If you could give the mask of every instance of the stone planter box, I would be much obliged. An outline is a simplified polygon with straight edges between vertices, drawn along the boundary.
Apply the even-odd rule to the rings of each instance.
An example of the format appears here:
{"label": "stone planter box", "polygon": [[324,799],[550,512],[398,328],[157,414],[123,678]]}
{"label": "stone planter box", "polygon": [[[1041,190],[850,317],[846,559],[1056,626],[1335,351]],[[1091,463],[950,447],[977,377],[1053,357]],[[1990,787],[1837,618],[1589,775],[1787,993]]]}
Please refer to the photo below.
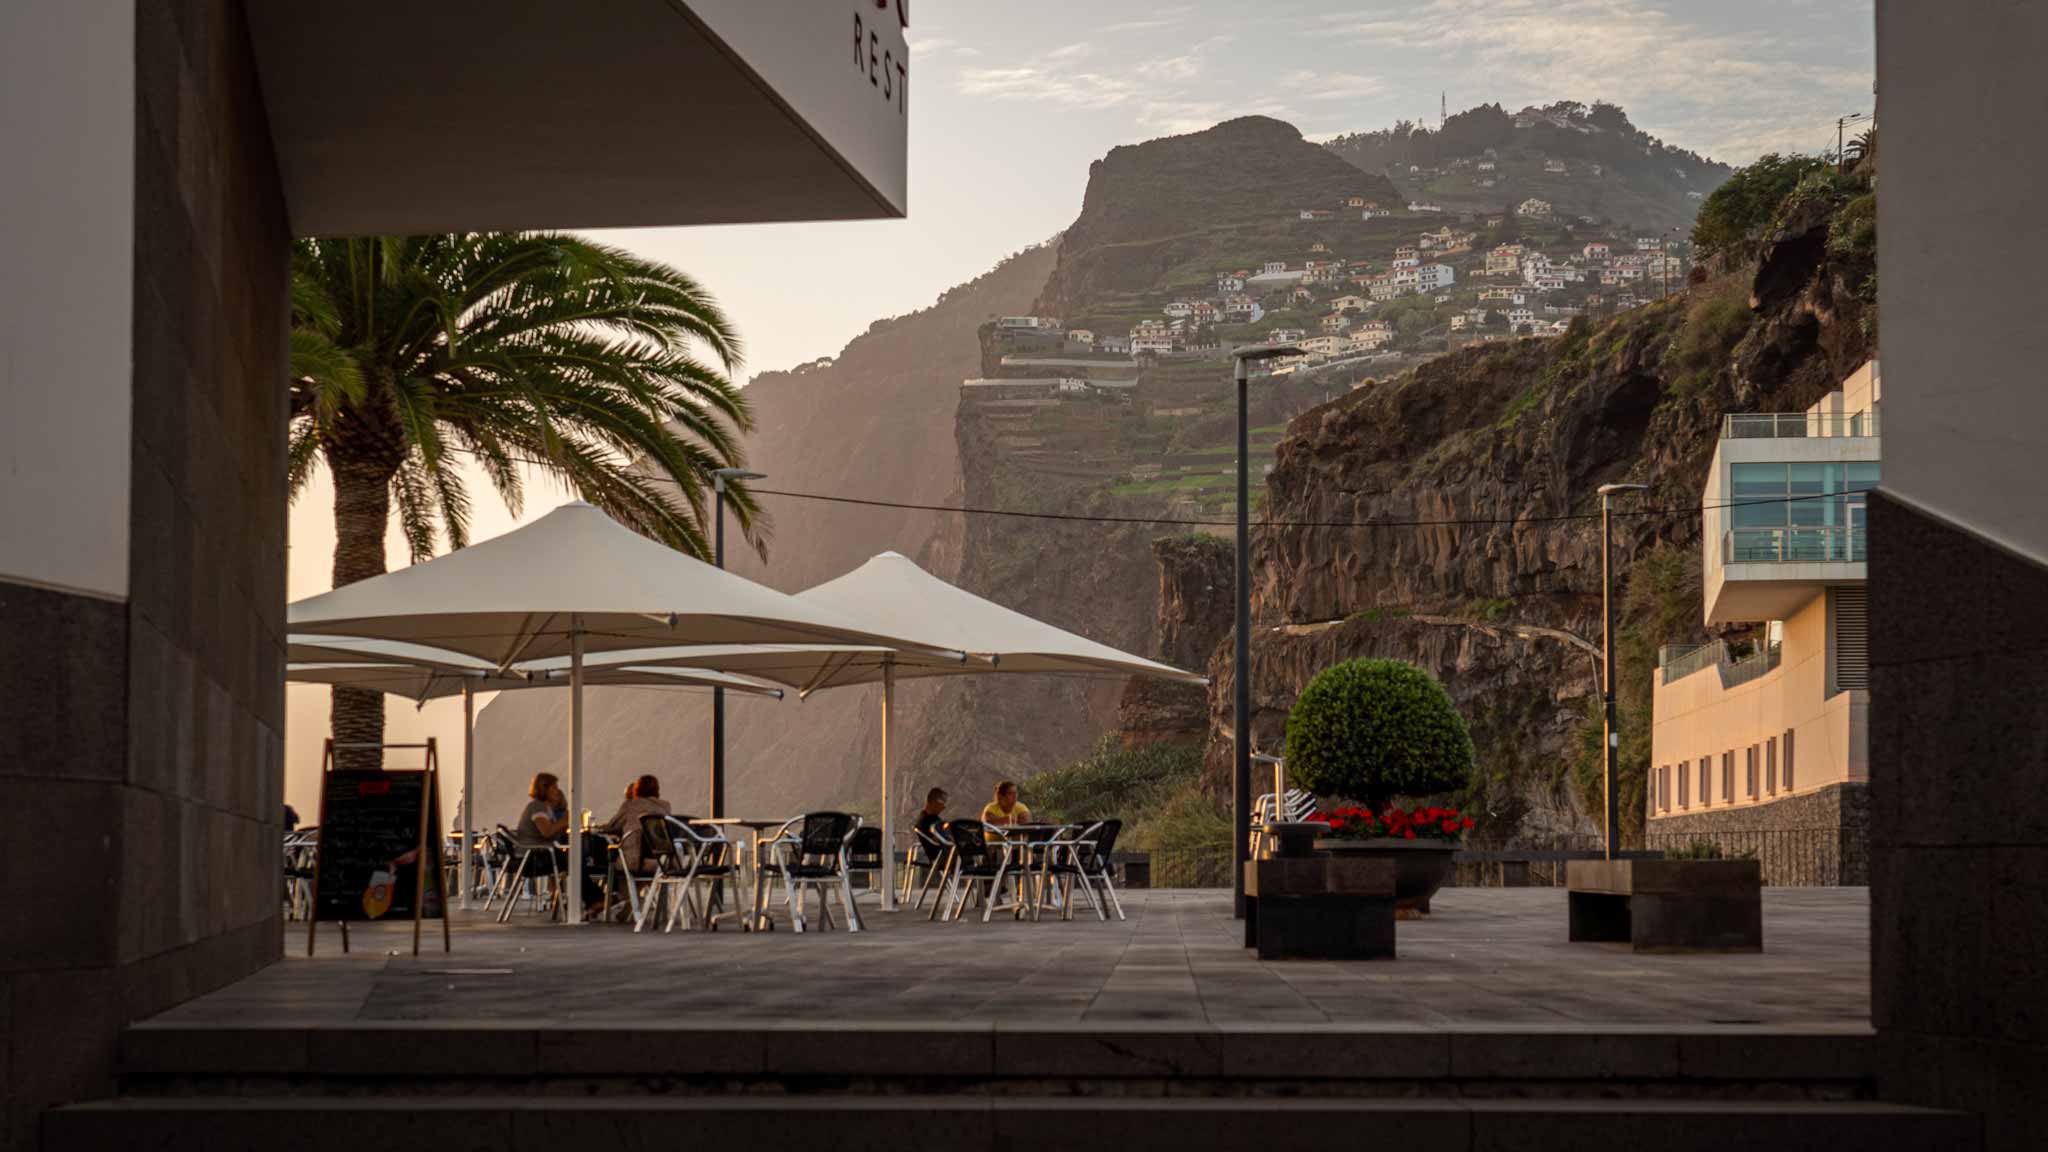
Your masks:
{"label": "stone planter box", "polygon": [[1320,839],[1315,842],[1316,850],[1345,858],[1382,859],[1394,864],[1396,880],[1395,900],[1399,910],[1428,914],[1430,898],[1453,876],[1457,844],[1446,841],[1415,839],[1375,838],[1371,839]]}
{"label": "stone planter box", "polygon": [[1574,942],[1628,942],[1637,952],[1761,952],[1761,864],[1754,860],[1621,860],[1568,861],[1569,939]]}
{"label": "stone planter box", "polygon": [[1272,857],[1249,861],[1245,866],[1245,946],[1256,949],[1261,960],[1307,959],[1340,960],[1391,958],[1395,955],[1395,866],[1389,859],[1358,856],[1319,855],[1308,857]]}

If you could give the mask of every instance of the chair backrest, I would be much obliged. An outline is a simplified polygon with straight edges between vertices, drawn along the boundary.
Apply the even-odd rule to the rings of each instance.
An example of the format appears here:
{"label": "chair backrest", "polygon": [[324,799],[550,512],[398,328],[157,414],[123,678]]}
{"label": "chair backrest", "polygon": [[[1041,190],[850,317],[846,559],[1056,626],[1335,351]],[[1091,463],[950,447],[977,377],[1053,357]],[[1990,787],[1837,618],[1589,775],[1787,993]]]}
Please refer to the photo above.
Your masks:
{"label": "chair backrest", "polygon": [[798,839],[798,853],[806,859],[831,857],[837,859],[858,822],[854,816],[841,812],[824,811],[808,813],[804,816]]}
{"label": "chair backrest", "polygon": [[1093,866],[1104,867],[1108,865],[1122,826],[1121,820],[1113,818],[1099,822],[1091,835]]}
{"label": "chair backrest", "polygon": [[641,834],[640,849],[642,857],[654,859],[665,868],[676,858],[676,845],[669,823],[670,818],[656,813],[648,813],[640,817]]}
{"label": "chair backrest", "polygon": [[925,862],[935,864],[944,858],[948,845],[943,836],[943,824],[934,824],[932,832],[927,832],[924,828],[914,827],[913,832],[922,857]]}
{"label": "chair backrest", "polygon": [[870,825],[856,828],[848,842],[847,859],[849,868],[855,870],[879,870],[883,865],[882,831],[879,827]]}
{"label": "chair backrest", "polygon": [[961,866],[972,866],[983,862],[989,855],[986,825],[978,819],[962,818],[948,822],[944,827],[946,837],[953,847],[957,863]]}

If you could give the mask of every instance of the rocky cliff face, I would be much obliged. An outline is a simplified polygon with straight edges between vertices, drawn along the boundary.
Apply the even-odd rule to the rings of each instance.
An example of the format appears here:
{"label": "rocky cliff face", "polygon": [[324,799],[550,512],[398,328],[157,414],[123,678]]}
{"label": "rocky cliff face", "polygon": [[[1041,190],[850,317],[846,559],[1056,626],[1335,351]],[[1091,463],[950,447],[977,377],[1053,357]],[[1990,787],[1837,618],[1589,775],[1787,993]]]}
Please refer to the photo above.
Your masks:
{"label": "rocky cliff face", "polygon": [[[1293,698],[1318,669],[1345,658],[1383,655],[1414,661],[1442,678],[1472,725],[1482,768],[1474,799],[1494,836],[1591,827],[1577,808],[1566,774],[1596,681],[1600,602],[1598,486],[1621,481],[1650,484],[1639,505],[1673,512],[1616,518],[1617,566],[1625,581],[1632,562],[1660,544],[1698,555],[1700,493],[1724,411],[1795,411],[1812,404],[1872,354],[1862,288],[1869,266],[1830,250],[1831,205],[1793,213],[1762,244],[1758,259],[1593,328],[1580,324],[1567,336],[1464,350],[1305,413],[1289,425],[1267,484],[1267,509],[1278,526],[1255,534],[1253,564],[1253,740],[1261,750],[1278,750]],[[1230,721],[1229,645],[1212,656],[1210,780],[1227,792]],[[1650,674],[1622,663],[1622,677]]]}
{"label": "rocky cliff face", "polygon": [[[1160,660],[1181,668],[1202,669],[1228,631],[1233,609],[1234,547],[1230,540],[1205,534],[1154,539],[1152,550],[1158,574],[1157,609],[1151,643]],[[1131,679],[1118,703],[1117,728],[1127,748],[1155,742],[1199,743],[1205,740],[1209,720],[1206,688],[1200,685]]]}
{"label": "rocky cliff face", "polygon": [[[1229,121],[1201,132],[1115,148],[1092,166],[1080,216],[1061,236],[1057,266],[1038,302],[1039,313],[1077,320],[1113,303],[1119,295],[1146,292],[1191,252],[1212,248],[1218,234],[1241,228],[1259,232],[1284,224],[1301,209],[1339,209],[1344,198],[1356,195],[1389,207],[1399,202],[1399,192],[1382,176],[1362,172],[1323,148],[1305,141],[1295,127],[1267,117],[1252,116]],[[1257,250],[1285,252],[1286,248],[1266,247]]]}

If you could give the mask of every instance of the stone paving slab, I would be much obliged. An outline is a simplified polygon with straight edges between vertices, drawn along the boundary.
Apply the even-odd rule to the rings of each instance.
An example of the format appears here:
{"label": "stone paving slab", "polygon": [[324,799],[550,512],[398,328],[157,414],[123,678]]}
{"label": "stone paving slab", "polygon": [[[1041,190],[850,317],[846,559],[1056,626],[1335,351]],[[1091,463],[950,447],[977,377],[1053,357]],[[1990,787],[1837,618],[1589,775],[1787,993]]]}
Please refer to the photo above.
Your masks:
{"label": "stone paving slab", "polygon": [[1399,923],[1397,960],[1356,962],[1262,962],[1246,950],[1226,892],[1165,890],[1125,894],[1128,921],[929,923],[919,914],[866,911],[867,933],[633,933],[622,926],[566,927],[520,915],[503,927],[475,915],[457,918],[454,954],[409,955],[410,925],[358,926],[351,955],[340,955],[338,933],[323,932],[320,956],[287,960],[155,1018],[159,1025],[308,1026],[395,1022],[567,1029],[629,1024],[976,1025],[1177,1030],[1251,1027],[1469,1030],[1786,1029],[1861,1032],[1869,1023],[1869,909],[1866,889],[1765,889],[1764,952],[1750,955],[1637,955],[1625,945],[1567,944],[1565,893],[1559,889],[1449,889],[1437,896],[1431,917]]}

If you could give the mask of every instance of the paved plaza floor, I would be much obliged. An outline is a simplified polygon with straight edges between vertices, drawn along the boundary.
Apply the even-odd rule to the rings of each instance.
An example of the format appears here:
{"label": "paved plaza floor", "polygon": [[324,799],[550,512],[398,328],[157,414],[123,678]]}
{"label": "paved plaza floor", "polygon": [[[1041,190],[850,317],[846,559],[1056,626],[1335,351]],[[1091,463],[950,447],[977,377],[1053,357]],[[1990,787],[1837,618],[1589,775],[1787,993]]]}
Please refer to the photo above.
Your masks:
{"label": "paved plaza floor", "polygon": [[720,932],[634,933],[622,925],[565,927],[521,913],[505,926],[458,914],[452,955],[439,952],[439,925],[429,923],[422,956],[410,956],[411,925],[357,926],[345,957],[335,925],[321,925],[318,957],[304,957],[305,925],[287,925],[287,960],[157,1018],[165,1023],[310,1024],[395,1020],[551,1025],[697,1021],[1043,1023],[1230,1027],[1254,1024],[1438,1027],[1676,1028],[1740,1025],[1857,1030],[1869,1021],[1869,906],[1866,888],[1765,889],[1763,953],[1743,955],[1637,955],[1622,945],[1568,945],[1563,890],[1470,888],[1440,892],[1431,916],[1398,924],[1398,960],[1367,962],[1261,962],[1243,947],[1227,891],[1126,892],[1127,921],[1013,922],[929,923],[921,913],[883,913],[864,900],[867,933]]}

